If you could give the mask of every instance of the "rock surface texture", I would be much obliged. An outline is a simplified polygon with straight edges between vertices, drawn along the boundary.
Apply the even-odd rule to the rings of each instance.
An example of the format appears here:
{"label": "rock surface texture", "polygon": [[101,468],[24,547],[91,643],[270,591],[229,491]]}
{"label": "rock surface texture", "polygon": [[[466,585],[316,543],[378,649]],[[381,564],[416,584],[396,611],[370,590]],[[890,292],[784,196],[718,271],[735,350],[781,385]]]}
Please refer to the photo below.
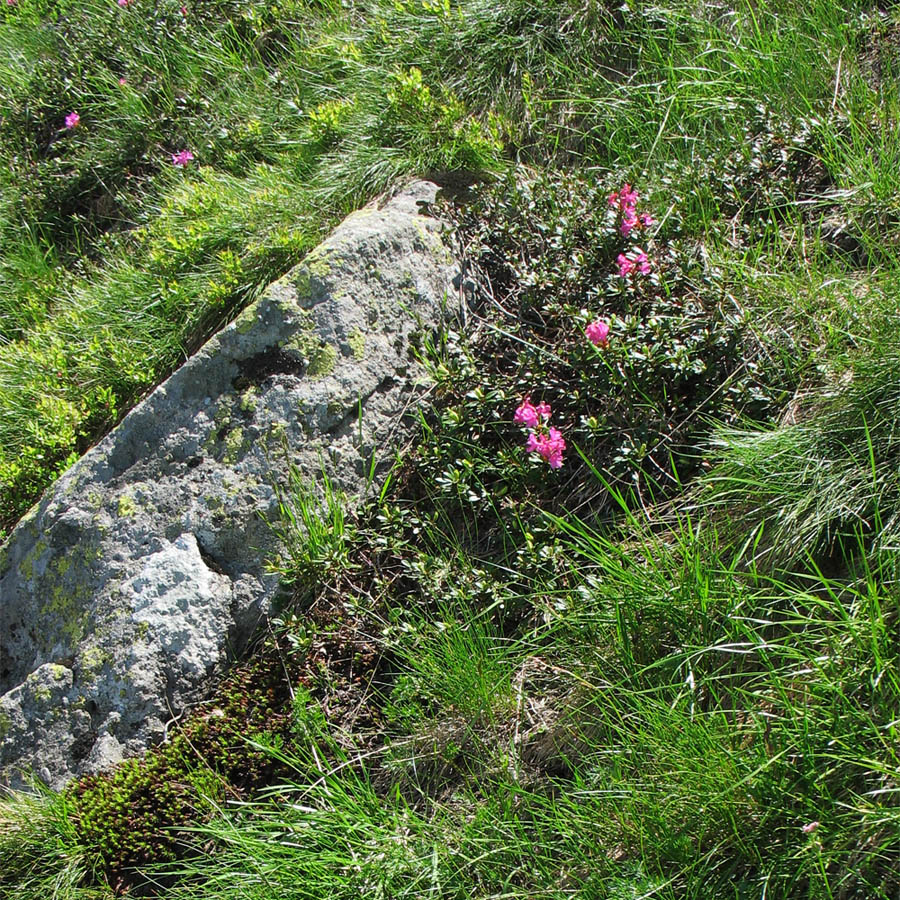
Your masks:
{"label": "rock surface texture", "polygon": [[21,788],[33,774],[56,789],[78,774],[97,771],[162,739],[169,721],[202,695],[210,680],[259,623],[275,594],[278,579],[264,572],[263,559],[278,543],[265,522],[277,513],[276,483],[283,482],[289,459],[312,479],[325,467],[336,485],[352,495],[361,491],[373,452],[386,456],[405,438],[402,415],[421,390],[421,373],[411,358],[415,340],[438,325],[457,271],[440,237],[441,224],[421,212],[422,201],[434,200],[436,186],[417,182],[388,200],[351,215],[318,249],[201,349],[68,472],[16,528],[0,553],[0,783]]}

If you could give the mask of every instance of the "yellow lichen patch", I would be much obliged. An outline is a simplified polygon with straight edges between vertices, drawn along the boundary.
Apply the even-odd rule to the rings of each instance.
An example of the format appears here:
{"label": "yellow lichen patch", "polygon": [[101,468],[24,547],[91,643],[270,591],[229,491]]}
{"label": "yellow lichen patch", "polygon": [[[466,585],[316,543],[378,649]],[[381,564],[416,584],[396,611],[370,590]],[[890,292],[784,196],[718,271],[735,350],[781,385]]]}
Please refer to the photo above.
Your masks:
{"label": "yellow lichen patch", "polygon": [[82,677],[87,678],[91,678],[97,674],[103,666],[107,664],[111,659],[109,653],[97,647],[90,647],[83,651],[80,657],[80,665]]}
{"label": "yellow lichen patch", "polygon": [[223,457],[223,462],[227,464],[232,464],[238,461],[238,459],[244,455],[249,447],[249,441],[245,439],[242,427],[236,427],[229,432],[225,438],[224,442],[225,450]]}
{"label": "yellow lichen patch", "polygon": [[307,376],[314,379],[325,376],[333,370],[338,358],[338,353],[337,349],[320,338],[311,329],[311,322],[306,322],[302,328],[289,340],[284,342],[280,345],[283,349],[296,351],[306,360],[307,366],[306,372]]}
{"label": "yellow lichen patch", "polygon": [[348,336],[347,341],[351,349],[353,356],[357,361],[361,361],[365,355],[365,345],[366,341],[365,334],[358,329],[353,329]]}
{"label": "yellow lichen patch", "polygon": [[18,569],[21,576],[26,580],[31,580],[34,576],[34,566],[37,561],[47,550],[47,544],[39,540],[19,564]]}
{"label": "yellow lichen patch", "polygon": [[319,247],[310,252],[304,260],[304,266],[311,276],[319,279],[323,279],[329,275],[332,269],[332,264],[329,258],[335,253],[331,249]]}
{"label": "yellow lichen patch", "polygon": [[323,377],[333,371],[338,356],[337,351],[334,347],[323,342],[310,355],[307,373],[311,378],[316,378]]}
{"label": "yellow lichen patch", "polygon": [[74,644],[84,636],[88,617],[84,606],[88,593],[87,589],[83,585],[72,590],[56,584],[50,591],[50,599],[44,603],[40,611],[41,620],[55,620],[60,624],[53,634],[60,634]]}
{"label": "yellow lichen patch", "polygon": [[128,494],[124,494],[119,497],[117,505],[117,513],[119,517],[124,518],[130,517],[136,514],[138,508],[134,498]]}
{"label": "yellow lichen patch", "polygon": [[259,303],[255,302],[244,310],[234,321],[235,330],[240,334],[245,334],[251,331],[257,325],[259,318]]}
{"label": "yellow lichen patch", "polygon": [[239,405],[240,411],[246,414],[251,414],[255,411],[259,397],[259,392],[257,386],[251,386],[240,395]]}

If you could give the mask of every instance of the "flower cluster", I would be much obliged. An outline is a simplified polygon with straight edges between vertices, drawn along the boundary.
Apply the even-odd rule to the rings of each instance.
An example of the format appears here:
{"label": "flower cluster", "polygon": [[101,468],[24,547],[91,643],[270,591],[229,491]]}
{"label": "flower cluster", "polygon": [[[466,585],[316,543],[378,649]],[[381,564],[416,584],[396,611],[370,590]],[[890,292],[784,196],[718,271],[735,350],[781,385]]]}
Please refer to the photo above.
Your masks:
{"label": "flower cluster", "polygon": [[[627,182],[621,189],[610,194],[608,200],[610,208],[615,211],[619,229],[622,235],[627,238],[636,230],[645,230],[655,222],[650,213],[637,213],[638,194]],[[629,254],[620,253],[616,260],[619,276],[625,278],[637,274],[648,276],[652,270],[652,265],[646,253],[640,247],[636,247]]]}
{"label": "flower cluster", "polygon": [[633,273],[637,272],[643,275],[649,275],[652,270],[652,266],[646,253],[638,247],[635,253],[634,251],[631,256],[621,253],[617,257],[616,261],[619,270],[618,274],[624,278]]}
{"label": "flower cluster", "polygon": [[548,427],[547,423],[551,414],[551,410],[548,404],[543,402],[535,406],[530,401],[530,396],[526,396],[514,413],[514,422],[523,425],[529,429],[526,445],[527,452],[537,453],[554,469],[561,468],[563,460],[562,455],[567,446],[560,431],[554,427]]}
{"label": "flower cluster", "polygon": [[636,228],[646,228],[654,223],[654,219],[647,213],[638,214],[636,208],[639,195],[626,182],[621,189],[610,194],[608,198],[610,208],[616,210],[620,232],[626,237]]}
{"label": "flower cluster", "polygon": [[77,127],[80,123],[80,117],[78,113],[73,111],[66,115],[65,120],[65,127],[67,130],[71,130]]}

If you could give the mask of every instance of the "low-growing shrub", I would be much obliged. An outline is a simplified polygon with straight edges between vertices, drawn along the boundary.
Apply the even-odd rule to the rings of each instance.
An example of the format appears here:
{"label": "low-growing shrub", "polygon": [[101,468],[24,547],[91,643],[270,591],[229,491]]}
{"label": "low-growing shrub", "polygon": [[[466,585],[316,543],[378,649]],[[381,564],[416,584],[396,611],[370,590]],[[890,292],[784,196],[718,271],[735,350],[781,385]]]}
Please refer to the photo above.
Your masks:
{"label": "low-growing shrub", "polygon": [[[590,504],[599,511],[609,499],[590,470],[636,502],[651,493],[658,499],[675,490],[705,465],[703,446],[712,422],[764,421],[781,407],[791,386],[762,351],[767,337],[757,331],[750,304],[732,294],[721,273],[710,264],[701,244],[682,232],[677,206],[662,190],[643,196],[622,181],[569,175],[531,177],[519,176],[486,190],[462,209],[452,209],[457,239],[466,252],[471,298],[466,334],[452,333],[430,354],[444,407],[434,427],[443,436],[421,448],[418,463],[445,498],[462,508],[518,507],[516,498],[540,495],[556,506]],[[547,404],[550,412],[531,421],[540,404]]]}

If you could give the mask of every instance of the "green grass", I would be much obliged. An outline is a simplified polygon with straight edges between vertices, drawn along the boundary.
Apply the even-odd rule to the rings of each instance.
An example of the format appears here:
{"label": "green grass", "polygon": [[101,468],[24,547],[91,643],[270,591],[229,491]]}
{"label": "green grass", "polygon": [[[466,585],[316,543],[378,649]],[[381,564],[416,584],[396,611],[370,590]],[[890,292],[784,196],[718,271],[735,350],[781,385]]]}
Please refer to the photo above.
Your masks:
{"label": "green grass", "polygon": [[[509,160],[612,171],[624,180],[643,177],[659,188],[661,204],[677,209],[684,228],[717,244],[723,215],[760,222],[782,214],[797,194],[758,149],[770,134],[783,143],[803,134],[789,169],[815,159],[822,182],[840,193],[836,212],[848,210],[867,248],[893,246],[894,81],[890,77],[887,29],[865,4],[742,5],[716,16],[698,15],[687,5],[638,4],[611,11],[599,4],[402,3],[245,5],[200,2],[182,14],[174,0],[152,16],[138,3],[121,9],[96,0],[76,6],[25,0],[3,10],[0,39],[4,113],[0,141],[10,165],[0,177],[0,207],[3,361],[0,379],[0,515],[8,528],[54,477],[217,326],[299,258],[336,218],[402,175],[444,170],[500,171]],[[198,159],[183,172],[171,166],[171,154],[188,146]],[[826,201],[813,195],[797,210],[808,220]],[[82,123],[67,132],[63,119],[77,109]]]}
{"label": "green grass", "polygon": [[[288,710],[258,714],[246,752],[273,783],[261,790],[227,790],[222,760],[241,760],[229,717],[227,747],[200,748],[184,772],[164,753],[63,794],[9,798],[0,809],[0,885],[15,898],[104,896],[108,884],[174,900],[352,897],[553,898],[894,898],[900,878],[898,782],[897,379],[897,13],[867,2],[738,3],[728,7],[679,2],[297,2],[144,7],[22,1],[0,7],[0,146],[8,163],[0,176],[0,518],[7,529],[54,477],[201,341],[299,259],[337,218],[397,179],[436,172],[493,180],[466,209],[448,210],[478,286],[465,324],[426,341],[423,359],[436,384],[416,442],[368,508],[352,519],[326,484],[314,489],[297,473],[281,492],[285,554],[271,562],[292,592],[276,619]],[[619,233],[605,196],[628,181],[656,222],[639,236],[654,266],[647,279],[620,279],[615,258],[639,244]],[[568,445],[559,471],[527,452],[512,413],[526,394],[550,404]],[[129,824],[122,783],[145,796],[192,784],[168,810],[147,810],[148,834]],[[611,324],[607,347],[588,345],[583,327],[597,316]],[[184,147],[198,158],[183,170],[169,162]]]}

